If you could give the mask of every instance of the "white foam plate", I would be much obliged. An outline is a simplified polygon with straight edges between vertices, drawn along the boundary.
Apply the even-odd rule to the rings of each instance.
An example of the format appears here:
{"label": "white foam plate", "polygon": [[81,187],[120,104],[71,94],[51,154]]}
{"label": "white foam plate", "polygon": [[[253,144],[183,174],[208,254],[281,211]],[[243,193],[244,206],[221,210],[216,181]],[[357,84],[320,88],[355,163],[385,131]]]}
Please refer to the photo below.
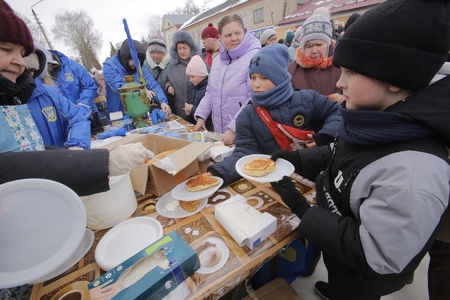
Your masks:
{"label": "white foam plate", "polygon": [[103,270],[108,271],[115,267],[154,242],[163,237],[163,229],[160,223],[152,217],[137,217],[129,219],[118,224],[112,228],[102,237],[97,246],[95,252],[95,259],[97,263]]}
{"label": "white foam plate", "polygon": [[85,233],[81,242],[79,246],[73,254],[59,267],[54,271],[47,275],[31,283],[36,284],[34,283],[39,283],[44,282],[58,276],[68,270],[81,260],[91,247],[95,238],[94,232],[86,227]]}
{"label": "white foam plate", "polygon": [[79,246],[85,233],[87,218],[84,206],[78,195],[68,187],[55,181],[43,179],[22,179],[0,185],[0,218],[1,222],[0,231],[0,288],[9,288],[33,282],[50,274],[63,265],[74,253]]}
{"label": "white foam plate", "polygon": [[175,199],[186,201],[192,201],[199,200],[205,198],[206,198],[212,195],[221,187],[223,183],[223,178],[212,176],[218,180],[219,180],[219,184],[216,185],[210,188],[204,190],[192,192],[192,191],[187,190],[186,186],[186,182],[191,179],[191,178],[181,183],[174,188],[173,188],[171,192],[171,196]]}
{"label": "white foam plate", "polygon": [[115,136],[101,140],[92,140],[91,143],[91,149],[94,149],[102,147],[107,145],[118,140],[122,139],[124,137],[120,136]]}
{"label": "white foam plate", "polygon": [[167,206],[167,204],[173,201],[178,201],[176,202],[180,201],[172,197],[171,193],[167,193],[160,197],[156,204],[156,211],[162,216],[169,218],[184,218],[195,214],[202,210],[206,205],[208,201],[207,197],[203,199],[200,204],[196,211],[192,212],[188,212],[186,211],[178,205],[174,210],[168,210],[166,206]]}
{"label": "white foam plate", "polygon": [[[196,251],[200,261],[200,268],[195,272],[201,274],[209,274],[218,270],[225,264],[229,256],[229,248],[225,242],[220,238],[212,236],[206,238],[202,241],[192,246],[192,248]],[[214,245],[206,248],[200,249],[208,242]],[[213,262],[210,260],[213,259]],[[219,257],[216,256],[219,255]]]}
{"label": "white foam plate", "polygon": [[243,169],[246,163],[250,160],[256,158],[270,158],[270,155],[258,154],[251,154],[253,155],[248,155],[241,158],[237,161],[235,167],[238,174],[247,179],[261,183],[275,182],[281,180],[285,176],[289,176],[293,174],[296,168],[288,161],[281,158],[277,159],[276,163],[276,167],[275,171],[265,176],[258,177],[254,176],[250,176],[244,173]]}

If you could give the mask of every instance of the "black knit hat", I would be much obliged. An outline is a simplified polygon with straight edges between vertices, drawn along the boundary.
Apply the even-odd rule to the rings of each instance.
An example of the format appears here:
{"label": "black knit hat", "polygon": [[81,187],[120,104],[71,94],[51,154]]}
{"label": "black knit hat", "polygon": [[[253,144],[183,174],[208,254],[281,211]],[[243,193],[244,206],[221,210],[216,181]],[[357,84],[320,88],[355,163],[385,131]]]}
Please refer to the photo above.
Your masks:
{"label": "black knit hat", "polygon": [[445,61],[450,47],[450,0],[388,0],[372,9],[363,15],[354,23],[337,43],[333,57],[333,64],[379,80],[407,90],[416,90],[426,87]]}
{"label": "black knit hat", "polygon": [[4,0],[0,0],[0,41],[14,43],[23,46],[25,49],[25,57],[32,53],[34,49],[33,40],[29,29],[23,20],[18,16],[14,12],[8,4]]}
{"label": "black knit hat", "polygon": [[344,31],[347,31],[352,24],[362,15],[358,13],[353,13],[347,20],[344,27]]}

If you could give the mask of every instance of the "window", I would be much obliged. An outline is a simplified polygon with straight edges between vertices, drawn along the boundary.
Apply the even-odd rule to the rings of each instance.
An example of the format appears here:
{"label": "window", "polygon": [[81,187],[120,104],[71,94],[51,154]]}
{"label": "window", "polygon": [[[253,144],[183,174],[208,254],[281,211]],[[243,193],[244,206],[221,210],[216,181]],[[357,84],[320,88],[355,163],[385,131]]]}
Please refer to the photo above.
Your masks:
{"label": "window", "polygon": [[255,10],[254,9],[253,14],[254,24],[263,23],[264,21],[264,8],[260,8]]}

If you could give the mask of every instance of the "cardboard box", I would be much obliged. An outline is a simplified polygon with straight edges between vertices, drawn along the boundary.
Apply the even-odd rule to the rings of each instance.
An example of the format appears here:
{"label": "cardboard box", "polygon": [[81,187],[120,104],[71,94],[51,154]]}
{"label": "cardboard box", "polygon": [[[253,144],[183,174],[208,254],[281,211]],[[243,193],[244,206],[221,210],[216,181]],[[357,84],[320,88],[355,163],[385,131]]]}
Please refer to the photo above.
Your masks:
{"label": "cardboard box", "polygon": [[247,199],[240,195],[236,195],[231,198],[215,206],[215,210],[214,213],[217,220],[233,238],[240,247],[245,245],[251,249],[257,246],[269,236],[276,231],[277,225],[277,219],[267,212],[261,213],[247,203]]}
{"label": "cardboard box", "polygon": [[254,299],[265,300],[281,299],[300,300],[304,299],[288,284],[288,282],[283,278],[276,278],[244,298],[242,300],[250,300]]}
{"label": "cardboard box", "polygon": [[196,253],[179,235],[176,231],[172,231],[148,247],[139,252],[92,282],[88,286],[89,291],[92,299],[96,299],[100,298],[104,300],[111,299],[117,300],[140,299],[162,299],[178,287],[184,283],[185,279],[194,273],[200,266],[199,258]]}
{"label": "cardboard box", "polygon": [[131,171],[130,174],[134,190],[143,195],[149,193],[159,196],[163,195],[174,187],[199,171],[198,157],[211,147],[213,143],[196,143],[184,140],[168,137],[151,134],[132,134],[117,141],[102,147],[107,149],[112,150],[120,145],[132,143],[141,142],[143,146],[152,151],[155,155],[164,151],[176,149],[179,150],[167,156],[176,162],[177,170],[175,175],[169,174],[162,166],[160,162],[155,162],[150,165],[143,165]]}

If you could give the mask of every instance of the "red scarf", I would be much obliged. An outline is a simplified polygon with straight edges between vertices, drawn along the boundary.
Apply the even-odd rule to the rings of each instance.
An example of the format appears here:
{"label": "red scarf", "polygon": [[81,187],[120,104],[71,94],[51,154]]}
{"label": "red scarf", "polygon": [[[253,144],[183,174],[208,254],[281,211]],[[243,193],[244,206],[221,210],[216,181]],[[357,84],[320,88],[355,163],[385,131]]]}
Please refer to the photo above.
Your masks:
{"label": "red scarf", "polygon": [[303,68],[315,68],[318,70],[324,70],[330,68],[332,65],[332,54],[336,43],[333,39],[330,49],[330,51],[329,56],[325,59],[312,59],[307,57],[303,54],[302,49],[301,47],[298,47],[296,51],[296,60],[299,65]]}
{"label": "red scarf", "polygon": [[205,60],[211,68],[212,65],[212,61],[213,59],[212,57],[212,53],[209,51],[205,51],[206,55]]}
{"label": "red scarf", "polygon": [[205,53],[206,54],[205,58],[204,58],[207,63],[208,63],[210,67],[212,67],[212,63],[214,58],[216,57],[219,52],[219,50],[213,52],[211,51],[206,50]]}
{"label": "red scarf", "polygon": [[287,125],[281,124],[273,120],[268,110],[254,105],[254,107],[260,117],[263,121],[268,127],[275,139],[278,144],[282,150],[287,150],[291,151],[304,148],[307,143],[311,142],[311,140],[308,136],[308,134],[312,134],[315,132],[311,130],[302,130],[296,129]]}

